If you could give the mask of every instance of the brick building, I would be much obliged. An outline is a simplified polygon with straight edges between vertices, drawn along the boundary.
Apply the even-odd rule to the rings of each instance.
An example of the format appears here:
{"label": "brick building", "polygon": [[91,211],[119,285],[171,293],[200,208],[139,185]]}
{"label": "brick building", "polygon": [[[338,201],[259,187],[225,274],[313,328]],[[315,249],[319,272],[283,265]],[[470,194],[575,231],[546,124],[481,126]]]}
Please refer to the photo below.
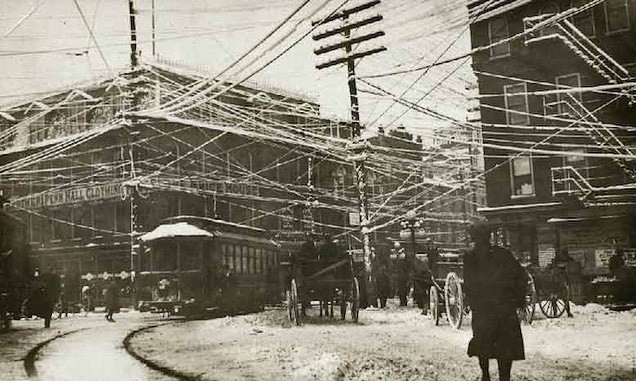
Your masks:
{"label": "brick building", "polygon": [[[64,278],[69,300],[78,300],[80,286],[87,283],[99,285],[110,276],[128,281],[137,261],[136,240],[138,236],[155,228],[163,219],[180,215],[196,215],[260,228],[283,240],[302,240],[306,232],[337,234],[348,249],[357,247],[358,226],[351,226],[350,215],[357,211],[357,192],[349,153],[350,135],[349,125],[320,117],[318,105],[305,96],[250,83],[237,86],[228,83],[214,82],[186,67],[162,61],[126,71],[113,78],[68,89],[0,108],[0,189],[8,201],[5,209],[25,222],[29,241],[43,268],[54,267]],[[398,168],[405,163],[395,162],[395,172],[386,177],[371,175],[370,192],[392,192],[410,172]],[[378,241],[395,232],[396,226],[375,236]],[[379,197],[370,201],[373,207],[383,203],[382,194],[374,193]]]}
{"label": "brick building", "polygon": [[618,248],[627,249],[630,261],[636,246],[636,174],[635,170],[636,118],[633,81],[636,73],[636,0],[579,1],[513,0],[494,3],[479,0],[469,2],[472,48],[488,47],[473,55],[473,69],[478,78],[483,132],[486,179],[487,206],[481,210],[492,221],[502,226],[498,233],[499,241],[509,246],[520,258],[545,267],[557,253],[565,248],[580,266],[587,280],[607,273],[607,258]]}

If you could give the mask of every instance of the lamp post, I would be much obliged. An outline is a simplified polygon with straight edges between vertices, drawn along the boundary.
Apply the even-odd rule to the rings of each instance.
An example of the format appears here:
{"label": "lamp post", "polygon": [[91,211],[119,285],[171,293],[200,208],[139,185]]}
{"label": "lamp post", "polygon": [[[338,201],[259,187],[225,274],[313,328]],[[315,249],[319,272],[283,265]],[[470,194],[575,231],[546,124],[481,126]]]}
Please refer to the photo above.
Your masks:
{"label": "lamp post", "polygon": [[415,212],[409,211],[406,215],[404,219],[400,223],[401,227],[405,230],[409,230],[412,248],[412,255],[408,257],[406,261],[411,270],[416,257],[416,252],[417,247],[415,234],[416,230],[420,229],[422,225],[421,219],[417,218]]}

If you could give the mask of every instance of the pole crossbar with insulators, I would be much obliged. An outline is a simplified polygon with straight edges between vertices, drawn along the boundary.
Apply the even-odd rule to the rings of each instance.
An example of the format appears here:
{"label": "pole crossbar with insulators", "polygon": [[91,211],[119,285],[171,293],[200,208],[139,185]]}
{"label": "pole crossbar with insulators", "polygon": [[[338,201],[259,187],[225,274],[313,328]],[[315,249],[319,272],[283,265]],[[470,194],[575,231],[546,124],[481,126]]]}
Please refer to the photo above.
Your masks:
{"label": "pole crossbar with insulators", "polygon": [[340,49],[344,49],[346,55],[315,65],[318,70],[341,64],[346,63],[348,71],[348,84],[350,96],[352,137],[355,161],[354,166],[356,177],[356,186],[358,193],[358,197],[360,220],[360,231],[362,240],[365,275],[362,287],[364,294],[361,300],[363,309],[369,305],[371,294],[368,290],[372,286],[371,279],[371,248],[369,234],[369,220],[367,194],[367,187],[365,163],[366,153],[366,145],[363,141],[360,123],[355,68],[355,60],[384,51],[386,48],[382,46],[353,53],[353,45],[373,40],[384,35],[384,31],[378,31],[373,33],[351,37],[352,30],[377,23],[384,18],[380,15],[376,15],[352,22],[348,21],[350,16],[372,8],[380,4],[381,0],[373,0],[354,7],[341,10],[326,18],[312,21],[312,25],[323,25],[339,20],[340,25],[313,35],[313,40],[318,41],[333,36],[342,35],[343,39],[330,45],[322,46],[314,50],[315,55],[319,55]]}

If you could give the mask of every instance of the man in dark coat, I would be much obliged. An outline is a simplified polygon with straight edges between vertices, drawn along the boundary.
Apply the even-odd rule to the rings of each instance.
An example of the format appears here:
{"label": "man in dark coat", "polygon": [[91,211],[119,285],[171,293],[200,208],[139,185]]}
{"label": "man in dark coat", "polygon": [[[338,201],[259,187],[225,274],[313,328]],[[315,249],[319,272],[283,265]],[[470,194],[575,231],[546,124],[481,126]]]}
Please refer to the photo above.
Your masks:
{"label": "man in dark coat", "polygon": [[114,322],[113,315],[114,313],[119,312],[119,288],[116,281],[113,279],[110,283],[106,289],[105,298],[106,314],[105,316],[108,321]]}
{"label": "man in dark coat", "polygon": [[50,268],[49,271],[42,274],[35,280],[30,299],[31,314],[33,314],[44,319],[44,324],[45,328],[49,328],[54,307],[58,301],[61,288],[61,283],[60,278],[55,272],[53,268]]}
{"label": "man in dark coat", "polygon": [[472,322],[473,336],[468,347],[468,356],[478,356],[482,375],[482,381],[490,381],[488,359],[498,359],[500,381],[509,381],[512,361],[525,359],[524,345],[520,326],[515,309],[524,306],[526,285],[523,270],[510,251],[503,248],[490,246],[490,230],[487,225],[481,223],[471,226],[470,234],[475,246],[464,258],[464,282],[467,299],[472,311]]}

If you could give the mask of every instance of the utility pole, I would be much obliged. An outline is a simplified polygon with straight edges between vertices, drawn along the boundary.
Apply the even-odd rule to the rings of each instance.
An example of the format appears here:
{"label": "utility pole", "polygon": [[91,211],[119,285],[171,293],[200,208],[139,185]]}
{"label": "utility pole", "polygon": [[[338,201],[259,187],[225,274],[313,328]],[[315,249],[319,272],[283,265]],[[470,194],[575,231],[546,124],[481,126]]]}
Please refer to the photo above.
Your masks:
{"label": "utility pole", "polygon": [[365,143],[362,136],[359,114],[359,109],[355,71],[355,60],[387,50],[382,46],[353,53],[353,45],[374,39],[382,36],[386,33],[380,31],[351,38],[351,31],[358,28],[376,23],[384,19],[380,14],[352,22],[348,21],[350,16],[380,4],[381,0],[374,0],[354,7],[341,10],[322,20],[313,21],[312,26],[339,21],[340,26],[317,33],[312,37],[315,42],[332,36],[341,35],[345,38],[338,42],[323,46],[314,50],[315,55],[319,55],[341,49],[345,50],[345,56],[316,65],[319,70],[343,63],[347,63],[348,75],[348,84],[350,97],[351,113],[352,140],[354,148],[354,165],[358,195],[360,226],[364,262],[365,276],[362,283],[362,290],[361,307],[367,307],[371,296],[368,291],[371,286],[371,248],[369,234],[369,224],[365,162]]}
{"label": "utility pole", "polygon": [[[137,133],[135,120],[130,120],[128,139],[128,148],[130,160],[130,182],[128,185],[129,190],[130,218],[130,269],[133,294],[132,299],[133,306],[136,306],[137,290],[135,278],[136,272],[136,251],[139,246],[136,241],[137,229],[137,210],[138,204],[136,198],[136,191],[137,189],[134,156],[134,140]],[[130,58],[133,75],[136,75],[135,71],[138,65],[137,48],[136,17],[136,12],[134,6],[134,0],[129,0],[129,13],[131,44],[131,53]],[[137,94],[133,94],[131,107],[134,109],[138,106],[139,97]]]}
{"label": "utility pole", "polygon": [[156,58],[156,40],[155,35],[156,25],[155,0],[152,0],[151,4],[152,10],[151,22],[152,32],[152,38],[151,36],[152,42],[152,54],[153,58]]}

